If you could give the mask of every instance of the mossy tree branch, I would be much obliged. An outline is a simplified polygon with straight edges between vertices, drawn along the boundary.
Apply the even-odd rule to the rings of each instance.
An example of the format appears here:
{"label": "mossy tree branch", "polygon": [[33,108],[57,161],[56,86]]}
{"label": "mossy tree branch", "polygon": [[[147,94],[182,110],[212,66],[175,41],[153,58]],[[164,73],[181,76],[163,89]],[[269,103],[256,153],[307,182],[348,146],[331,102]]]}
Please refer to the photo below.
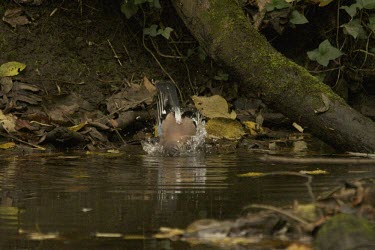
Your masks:
{"label": "mossy tree branch", "polygon": [[350,151],[375,153],[375,124],[370,120],[349,106],[327,86],[314,77],[305,69],[289,60],[272,48],[265,38],[254,29],[248,21],[236,1],[230,0],[171,0],[180,16],[200,44],[213,59],[227,66],[231,72],[242,79],[243,84],[241,88],[246,92],[260,93],[263,101],[271,107],[278,110],[294,121],[307,127],[314,135],[338,149]]}

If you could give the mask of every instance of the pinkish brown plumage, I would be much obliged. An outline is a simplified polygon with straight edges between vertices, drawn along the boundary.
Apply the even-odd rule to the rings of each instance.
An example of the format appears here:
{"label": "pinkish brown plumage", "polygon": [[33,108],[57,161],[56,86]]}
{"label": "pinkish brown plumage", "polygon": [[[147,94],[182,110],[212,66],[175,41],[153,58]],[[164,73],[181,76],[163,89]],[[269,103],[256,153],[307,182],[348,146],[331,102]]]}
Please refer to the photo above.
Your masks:
{"label": "pinkish brown plumage", "polygon": [[160,143],[166,151],[173,150],[171,151],[178,149],[182,145],[187,142],[190,138],[196,134],[196,128],[192,119],[187,117],[183,117],[180,123],[177,123],[175,117],[173,113],[169,113],[163,121],[161,127],[162,133],[160,139]]}

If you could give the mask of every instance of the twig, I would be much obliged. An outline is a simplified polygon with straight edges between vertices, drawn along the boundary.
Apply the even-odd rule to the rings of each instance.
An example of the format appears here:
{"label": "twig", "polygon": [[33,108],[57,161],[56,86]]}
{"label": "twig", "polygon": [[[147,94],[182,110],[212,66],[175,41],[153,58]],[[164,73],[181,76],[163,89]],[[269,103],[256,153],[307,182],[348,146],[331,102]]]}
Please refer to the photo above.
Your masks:
{"label": "twig", "polygon": [[245,209],[252,208],[258,208],[270,210],[281,214],[286,216],[296,221],[305,225],[309,225],[311,224],[307,221],[301,218],[296,216],[289,212],[284,210],[282,210],[276,207],[268,205],[254,204],[253,204],[246,207],[245,208]]}
{"label": "twig", "polygon": [[309,175],[301,173],[288,171],[274,171],[276,172],[262,173],[263,174],[259,177],[274,175],[286,175],[302,177],[307,179],[307,182],[305,182],[305,185],[307,189],[309,195],[313,203],[315,203],[316,200],[314,194],[313,194],[311,185],[313,177]]}
{"label": "twig", "polygon": [[8,134],[3,134],[5,133],[0,132],[0,135],[5,137],[10,138],[26,145],[39,149],[40,150],[44,150],[42,151],[46,150],[46,148],[33,144],[30,143],[17,138],[12,135]]}
{"label": "twig", "polygon": [[122,44],[124,48],[126,53],[127,53],[130,63],[132,63],[132,60],[129,52],[127,48],[123,42]]}
{"label": "twig", "polygon": [[114,56],[117,60],[120,66],[122,67],[123,66],[119,58],[120,58],[115,51],[110,41],[109,40],[108,38],[107,41],[113,52]]}
{"label": "twig", "polygon": [[125,146],[126,144],[126,143],[122,136],[121,135],[116,128],[115,130],[114,128],[114,132],[115,131],[117,135],[123,143]]}
{"label": "twig", "polygon": [[366,159],[340,158],[333,158],[335,159],[329,158],[292,158],[288,157],[270,156],[266,156],[258,158],[263,161],[269,161],[281,163],[303,164],[357,164],[355,165],[364,164],[373,164],[375,163],[375,159]]}
{"label": "twig", "polygon": [[158,50],[158,48],[153,39],[151,39],[151,41],[155,50],[159,56],[167,58],[178,59],[183,59],[186,57],[182,56],[178,56],[168,55],[164,54]]}
{"label": "twig", "polygon": [[84,81],[80,82],[73,82],[60,79],[50,78],[46,78],[42,79],[38,78],[33,78],[17,77],[13,77],[14,80],[25,81],[31,80],[32,81],[55,81],[65,83],[73,84],[77,85],[81,85],[85,83]]}
{"label": "twig", "polygon": [[[145,43],[145,36],[143,32],[142,38],[142,42],[145,49],[150,53],[157,63],[162,70],[169,78],[174,84],[176,87],[179,93],[181,100],[182,102],[183,100],[183,98],[182,93],[179,87],[170,74],[166,71],[157,58],[153,52],[149,49]],[[145,25],[146,19],[144,10],[142,9],[144,19],[143,20],[143,28],[145,28]]]}
{"label": "twig", "polygon": [[340,69],[342,67],[337,67],[335,68],[323,70],[309,70],[310,73],[320,73],[332,71]]}

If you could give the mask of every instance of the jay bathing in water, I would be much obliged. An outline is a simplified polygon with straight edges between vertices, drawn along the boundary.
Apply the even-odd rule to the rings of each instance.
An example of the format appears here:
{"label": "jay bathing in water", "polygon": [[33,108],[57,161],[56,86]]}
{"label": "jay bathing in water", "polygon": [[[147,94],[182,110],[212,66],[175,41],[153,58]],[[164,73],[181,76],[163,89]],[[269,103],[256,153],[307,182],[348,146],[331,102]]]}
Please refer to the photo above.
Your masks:
{"label": "jay bathing in water", "polygon": [[158,133],[160,138],[160,143],[163,147],[166,152],[175,152],[183,145],[193,136],[196,134],[196,127],[193,120],[187,116],[183,116],[180,109],[179,102],[175,85],[171,82],[161,81],[155,84],[158,91],[157,110]]}

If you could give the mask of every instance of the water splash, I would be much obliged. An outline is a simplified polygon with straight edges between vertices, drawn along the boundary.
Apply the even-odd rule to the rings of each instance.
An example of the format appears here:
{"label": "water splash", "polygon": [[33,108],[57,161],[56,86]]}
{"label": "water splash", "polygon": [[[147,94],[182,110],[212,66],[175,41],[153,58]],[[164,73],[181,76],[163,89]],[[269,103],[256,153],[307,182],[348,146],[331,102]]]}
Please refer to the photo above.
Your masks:
{"label": "water splash", "polygon": [[197,112],[197,117],[193,119],[196,124],[196,134],[190,138],[187,142],[178,146],[173,152],[169,151],[166,151],[160,143],[154,139],[150,139],[147,141],[142,142],[142,146],[144,151],[145,151],[150,155],[171,155],[176,156],[174,155],[187,156],[194,155],[200,152],[204,145],[205,139],[207,133],[205,127],[205,121],[203,121],[202,116]]}

